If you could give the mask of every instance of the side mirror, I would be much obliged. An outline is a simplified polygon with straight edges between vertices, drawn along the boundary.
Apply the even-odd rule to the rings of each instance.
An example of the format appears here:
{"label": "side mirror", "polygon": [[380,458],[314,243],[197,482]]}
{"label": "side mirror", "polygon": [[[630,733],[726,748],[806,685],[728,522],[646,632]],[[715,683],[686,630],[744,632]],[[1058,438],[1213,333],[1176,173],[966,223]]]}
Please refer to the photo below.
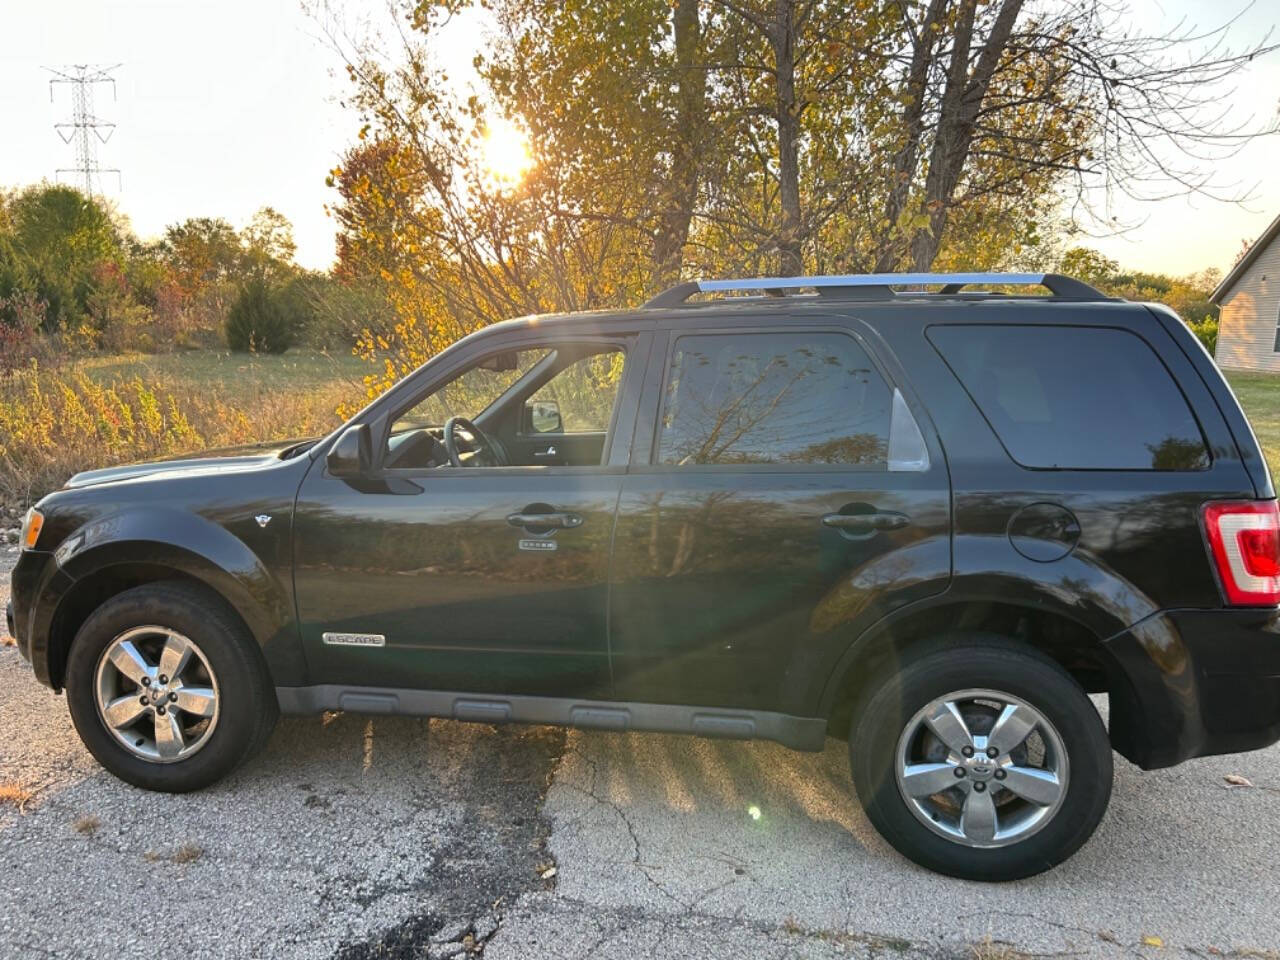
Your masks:
{"label": "side mirror", "polygon": [[551,400],[528,400],[525,405],[525,419],[526,433],[563,433],[563,422],[557,401]]}
{"label": "side mirror", "polygon": [[372,469],[371,433],[368,424],[357,424],[346,429],[338,438],[327,454],[326,463],[329,473],[336,477],[351,477],[363,475]]}

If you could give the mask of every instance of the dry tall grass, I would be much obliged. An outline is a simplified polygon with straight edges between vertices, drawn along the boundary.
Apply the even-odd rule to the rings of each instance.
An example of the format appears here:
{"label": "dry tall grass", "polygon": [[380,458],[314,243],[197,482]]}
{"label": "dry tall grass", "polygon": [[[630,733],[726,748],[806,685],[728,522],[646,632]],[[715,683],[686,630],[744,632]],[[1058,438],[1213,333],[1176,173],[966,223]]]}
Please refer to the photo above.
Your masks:
{"label": "dry tall grass", "polygon": [[320,381],[306,389],[261,387],[251,392],[223,390],[205,384],[196,389],[173,377],[120,379],[104,383],[89,376],[80,364],[54,370],[34,364],[0,381],[0,502],[26,504],[61,485],[70,475],[81,470],[140,460],[176,456],[202,449],[320,434],[339,424],[335,409],[351,392],[350,383]]}

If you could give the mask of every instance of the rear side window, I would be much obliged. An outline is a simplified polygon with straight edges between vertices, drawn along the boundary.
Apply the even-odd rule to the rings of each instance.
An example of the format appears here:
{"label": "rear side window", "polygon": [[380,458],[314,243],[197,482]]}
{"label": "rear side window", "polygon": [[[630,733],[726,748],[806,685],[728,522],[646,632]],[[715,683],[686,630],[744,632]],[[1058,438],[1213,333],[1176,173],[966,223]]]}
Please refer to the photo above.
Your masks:
{"label": "rear side window", "polygon": [[892,397],[890,389],[859,345],[845,334],[783,333],[684,336],[677,339],[666,386],[658,443],[658,463],[670,465],[729,464],[886,464]]}
{"label": "rear side window", "polygon": [[1210,459],[1201,430],[1186,401],[1162,362],[1140,337],[1121,329],[1079,326],[951,325],[931,327],[927,335],[976,403],[1013,459],[1023,466],[1034,468],[1085,469],[1197,470],[1209,467]]}

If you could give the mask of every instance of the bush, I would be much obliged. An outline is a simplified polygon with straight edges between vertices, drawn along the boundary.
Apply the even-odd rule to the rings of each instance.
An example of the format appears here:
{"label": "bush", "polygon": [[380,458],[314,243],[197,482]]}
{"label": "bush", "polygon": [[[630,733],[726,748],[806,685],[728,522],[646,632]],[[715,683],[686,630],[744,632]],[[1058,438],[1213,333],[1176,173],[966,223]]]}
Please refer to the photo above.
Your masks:
{"label": "bush", "polygon": [[1188,320],[1187,325],[1205,347],[1211,357],[1216,356],[1216,346],[1219,329],[1219,321],[1211,316],[1206,316],[1200,321]]}
{"label": "bush", "polygon": [[394,330],[396,318],[382,291],[369,279],[346,281],[323,275],[312,274],[300,277],[290,285],[299,292],[305,305],[307,322],[306,341],[319,349],[349,349],[359,342],[363,334],[370,333],[375,337],[386,337]]}
{"label": "bush", "polygon": [[82,371],[74,370],[68,375],[46,374],[34,361],[30,367],[12,376],[0,391],[0,499],[26,502],[61,484],[71,472],[93,465],[161,455],[199,446],[202,438],[195,432],[173,395],[157,392],[137,380],[105,387],[90,380]]}
{"label": "bush", "polygon": [[271,288],[263,279],[253,279],[243,286],[228,313],[225,329],[227,344],[232,351],[243,352],[284,353],[296,340],[297,322],[287,305],[281,291]]}

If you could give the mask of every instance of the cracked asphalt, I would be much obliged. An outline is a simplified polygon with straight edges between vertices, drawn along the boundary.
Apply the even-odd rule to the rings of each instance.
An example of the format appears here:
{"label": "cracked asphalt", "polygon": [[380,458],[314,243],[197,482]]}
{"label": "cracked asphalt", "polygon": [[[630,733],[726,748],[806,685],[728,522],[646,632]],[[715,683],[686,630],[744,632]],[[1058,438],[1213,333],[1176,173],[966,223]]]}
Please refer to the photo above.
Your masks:
{"label": "cracked asphalt", "polygon": [[[845,744],[830,739],[824,754],[802,754],[771,744],[340,715],[282,720],[265,752],[228,780],[197,795],[165,796],[130,788],[101,771],[76,739],[63,701],[37,685],[13,647],[0,647],[0,783],[17,783],[34,793],[24,812],[0,801],[0,956],[97,957],[120,952],[208,957],[363,958],[448,956],[467,949],[497,960],[536,957],[815,957],[1219,956],[1280,957],[1280,749],[1194,761],[1172,770],[1143,773],[1118,758],[1112,808],[1092,841],[1069,862],[1041,877],[996,887],[935,876],[903,860],[875,835],[852,794]],[[12,554],[0,549],[0,604],[6,599]],[[1228,787],[1228,774],[1246,777],[1252,787]]]}

